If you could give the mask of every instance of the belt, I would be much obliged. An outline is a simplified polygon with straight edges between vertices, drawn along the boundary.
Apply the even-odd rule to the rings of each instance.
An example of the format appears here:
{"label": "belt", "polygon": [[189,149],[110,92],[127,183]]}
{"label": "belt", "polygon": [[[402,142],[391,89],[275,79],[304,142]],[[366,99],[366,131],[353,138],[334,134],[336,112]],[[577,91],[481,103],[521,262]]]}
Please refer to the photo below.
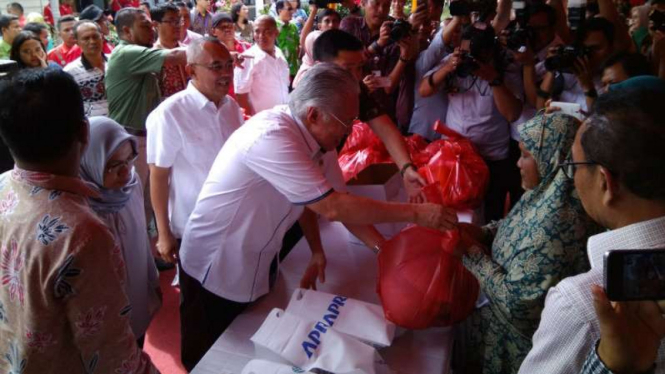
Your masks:
{"label": "belt", "polygon": [[138,129],[126,126],[123,126],[126,131],[130,134],[136,136],[142,137],[146,137],[147,135],[147,131],[143,129]]}

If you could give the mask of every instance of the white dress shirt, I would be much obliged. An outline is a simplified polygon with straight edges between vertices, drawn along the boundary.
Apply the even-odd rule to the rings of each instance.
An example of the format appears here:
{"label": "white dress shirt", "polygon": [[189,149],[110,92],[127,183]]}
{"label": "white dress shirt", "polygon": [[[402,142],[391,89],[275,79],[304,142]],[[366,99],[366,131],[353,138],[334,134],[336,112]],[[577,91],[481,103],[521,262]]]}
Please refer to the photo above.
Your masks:
{"label": "white dress shirt", "polygon": [[243,64],[244,68],[235,68],[234,73],[234,86],[236,94],[248,94],[256,113],[266,109],[270,109],[277,105],[283,105],[288,103],[289,95],[288,89],[290,83],[289,68],[288,63],[280,49],[275,46],[275,57],[271,56],[262,50],[256,44],[242,54],[254,57],[246,59]]}
{"label": "white dress shirt", "polygon": [[186,89],[171,96],[162,103],[149,115],[146,123],[147,131],[147,162],[163,168],[171,168],[168,205],[171,231],[176,238],[181,238],[188,219],[195,206],[196,199],[217,155],[230,135],[244,123],[239,105],[230,96],[226,96],[219,108],[196,89],[190,81]]}
{"label": "white dress shirt", "polygon": [[184,271],[199,281],[205,289],[221,297],[238,302],[252,302],[269,291],[269,267],[281,248],[284,234],[301,215],[305,206],[324,198],[335,190],[343,189],[344,183],[335,152],[322,153],[320,146],[303,124],[293,118],[287,106],[279,106],[254,116],[230,137],[216,159],[197,201],[196,206],[187,225],[180,251],[180,259]]}
{"label": "white dress shirt", "polygon": [[[538,329],[533,338],[533,347],[520,368],[519,374],[545,373],[550,374],[566,373],[577,374],[582,370],[585,359],[600,337],[599,325],[593,305],[591,284],[603,285],[604,255],[607,250],[630,249],[665,248],[665,216],[648,221],[638,223],[591,237],[588,242],[588,254],[592,268],[589,272],[565,279],[549,291]],[[656,373],[665,373],[665,344],[661,344],[656,362]]]}

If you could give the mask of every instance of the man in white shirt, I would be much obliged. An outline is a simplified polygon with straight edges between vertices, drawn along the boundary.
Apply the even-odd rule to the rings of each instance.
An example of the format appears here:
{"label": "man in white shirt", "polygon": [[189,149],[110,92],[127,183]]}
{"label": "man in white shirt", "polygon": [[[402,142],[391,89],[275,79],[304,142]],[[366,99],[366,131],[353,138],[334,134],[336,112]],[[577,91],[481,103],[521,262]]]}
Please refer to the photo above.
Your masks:
{"label": "man in white shirt", "polygon": [[374,223],[406,221],[437,229],[454,227],[456,220],[455,212],[440,205],[386,203],[343,193],[344,185],[335,150],[351,127],[353,120],[358,114],[359,83],[349,72],[333,64],[321,63],[309,70],[292,93],[288,106],[279,106],[256,115],[230,137],[220,152],[202,189],[193,212],[187,224],[180,253],[181,314],[183,363],[190,371],[239,313],[250,303],[269,292],[271,281],[278,271],[278,254],[286,231],[298,219],[312,251],[312,258],[301,283],[306,289],[324,276],[325,258],[318,234],[317,213],[332,221],[340,221],[369,247],[379,249],[384,239],[370,224]]}
{"label": "man in white shirt", "polygon": [[[600,329],[593,305],[592,285],[603,285],[604,261],[605,251],[621,249],[665,248],[665,181],[662,164],[665,159],[665,116],[661,106],[665,99],[665,83],[657,78],[637,77],[620,83],[609,93],[599,97],[594,106],[594,113],[579,129],[573,148],[572,161],[564,165],[567,176],[574,177],[575,185],[586,212],[599,223],[612,230],[589,238],[588,253],[592,269],[586,273],[565,279],[549,291],[540,325],[533,338],[533,347],[520,368],[520,374],[543,373],[580,373],[588,354],[597,361],[597,342],[600,336]],[[657,353],[655,373],[665,373],[665,345],[661,344]]]}
{"label": "man in white shirt", "polygon": [[193,78],[186,89],[171,96],[157,107],[147,118],[147,158],[150,168],[150,182],[151,196],[158,232],[157,249],[164,260],[175,263],[177,255],[177,241],[181,239],[187,221],[194,207],[196,199],[217,154],[231,134],[243,124],[242,114],[236,102],[228,94],[232,80],[233,60],[226,48],[214,36],[194,40],[188,47],[186,71]]}
{"label": "man in white shirt", "polygon": [[255,44],[242,55],[245,59],[244,68],[237,67],[234,72],[234,85],[237,101],[244,108],[246,114],[253,115],[263,110],[272,108],[277,105],[283,105],[288,103],[290,76],[288,63],[282,52],[276,45],[276,40],[278,33],[276,22],[272,17],[263,15],[254,22],[254,36]]}

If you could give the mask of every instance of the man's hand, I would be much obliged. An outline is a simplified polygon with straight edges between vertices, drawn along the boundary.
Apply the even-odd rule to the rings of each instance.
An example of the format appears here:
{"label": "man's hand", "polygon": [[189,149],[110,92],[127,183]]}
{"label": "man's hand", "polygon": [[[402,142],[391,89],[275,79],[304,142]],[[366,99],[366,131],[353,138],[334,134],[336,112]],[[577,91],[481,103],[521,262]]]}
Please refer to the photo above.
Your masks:
{"label": "man's hand", "polygon": [[595,88],[593,82],[593,72],[590,67],[588,58],[585,56],[583,57],[578,57],[574,64],[574,71],[577,78],[581,86],[584,91],[589,91]]}
{"label": "man's hand", "polygon": [[535,56],[531,48],[532,47],[527,46],[525,51],[524,52],[512,51],[513,56],[516,62],[520,63],[521,65],[528,66],[534,66],[535,64]]}
{"label": "man's hand", "polygon": [[616,373],[638,373],[645,372],[652,367],[656,359],[661,341],[665,338],[665,319],[657,303],[653,301],[621,302],[610,303],[602,287],[594,285],[592,289],[594,300],[594,306],[600,325],[601,337],[597,352],[600,358],[609,370]]}
{"label": "man's hand", "polygon": [[312,289],[316,290],[316,284],[317,278],[320,283],[325,283],[325,276],[326,258],[324,252],[320,251],[322,252],[313,253],[307,268],[300,282],[300,288],[307,289]]}
{"label": "man's hand", "polygon": [[419,52],[417,40],[413,36],[409,36],[404,38],[398,42],[400,49],[400,58],[409,61],[413,60],[417,56]]}
{"label": "man's hand", "polygon": [[239,69],[244,69],[243,62],[244,64],[245,59],[253,59],[254,57],[255,56],[248,55],[244,55],[237,52],[230,52],[232,59],[233,57],[234,63],[234,67],[241,68]]}
{"label": "man's hand", "polygon": [[378,45],[382,48],[383,48],[389,44],[390,40],[390,33],[392,26],[393,22],[391,21],[385,21],[382,25],[380,29],[380,32],[378,40],[376,41]]}
{"label": "man's hand", "polygon": [[420,226],[427,227],[443,231],[449,230],[455,228],[458,222],[457,215],[454,210],[438,204],[424,203],[416,206],[417,212],[416,218],[414,223]]}
{"label": "man's hand", "polygon": [[413,167],[409,167],[404,171],[403,179],[404,185],[411,203],[422,203],[426,201],[425,196],[423,192],[423,188],[426,184],[425,180]]}
{"label": "man's hand", "polygon": [[422,25],[428,20],[429,16],[428,11],[427,2],[420,2],[416,8],[411,14],[409,18],[409,22],[414,30],[419,30]]}
{"label": "man's hand", "polygon": [[165,231],[167,232],[161,231],[159,233],[158,240],[156,244],[156,247],[162,259],[170,263],[176,263],[178,258],[177,253],[177,242],[170,231],[170,230]]}
{"label": "man's hand", "polygon": [[500,77],[499,73],[497,72],[492,63],[486,63],[477,61],[479,68],[473,74],[485,81],[490,82],[494,81]]}

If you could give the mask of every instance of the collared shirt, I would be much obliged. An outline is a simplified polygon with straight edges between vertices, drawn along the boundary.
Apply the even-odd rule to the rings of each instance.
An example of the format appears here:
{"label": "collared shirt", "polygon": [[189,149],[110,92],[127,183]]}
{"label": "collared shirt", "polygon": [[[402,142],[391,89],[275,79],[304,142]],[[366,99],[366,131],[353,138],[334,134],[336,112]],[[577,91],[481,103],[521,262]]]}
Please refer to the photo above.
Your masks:
{"label": "collared shirt", "polygon": [[190,15],[191,21],[190,30],[191,30],[201,35],[209,35],[212,29],[212,25],[213,21],[211,12],[206,12],[205,16],[201,15],[195,7],[190,11]]}
{"label": "collared shirt", "polygon": [[159,82],[158,77],[163,67],[165,58],[170,52],[166,50],[159,50],[130,44],[122,40],[119,45],[115,48],[108,62],[105,81],[107,96],[109,104],[109,116],[123,126],[127,126],[140,130],[145,129],[145,121],[148,115],[160,102]]}
{"label": "collared shirt", "polygon": [[[106,55],[110,55],[112,52],[114,48],[113,44],[111,44],[105,37],[103,38],[102,39],[102,53]],[[70,53],[74,58],[75,59],[81,56],[82,55],[82,51],[79,45],[75,45],[72,49]]]}
{"label": "collared shirt", "polygon": [[10,58],[11,46],[11,44],[7,43],[5,40],[0,37],[0,59],[5,59],[5,60]]}
{"label": "collared shirt", "polygon": [[[83,99],[86,116],[108,116],[108,104],[104,79],[105,71],[91,65],[87,60],[83,54],[82,56],[65,66],[64,71],[72,75],[80,88]],[[103,55],[104,61],[108,60],[106,55]],[[106,69],[107,64],[103,65]]]}
{"label": "collared shirt", "polygon": [[229,138],[217,157],[200,194],[184,233],[180,256],[184,271],[201,282],[204,288],[218,296],[238,302],[252,302],[269,291],[269,269],[271,263],[280,250],[284,234],[300,216],[305,206],[324,198],[337,189],[344,189],[344,183],[335,152],[322,153],[320,146],[304,125],[293,118],[287,106],[279,106],[255,115]]}
{"label": "collared shirt", "polygon": [[279,48],[275,45],[275,58],[263,51],[258,45],[254,45],[243,54],[254,57],[245,60],[243,69],[239,68],[234,68],[234,88],[236,94],[248,94],[254,108],[257,113],[263,110],[272,108],[277,105],[288,104],[288,89],[290,82],[290,73],[288,63]]}
{"label": "collared shirt", "polygon": [[293,22],[285,23],[278,19],[276,21],[279,33],[276,42],[277,45],[283,53],[289,65],[290,73],[291,76],[295,76],[297,73],[300,66],[300,59],[298,53],[300,42],[298,28]]}
{"label": "collared shirt", "polygon": [[598,342],[596,342],[591,350],[588,355],[580,372],[580,374],[614,374],[611,370],[607,368],[598,355],[597,348]]}
{"label": "collared shirt", "polygon": [[202,37],[202,35],[197,33],[190,30],[186,30],[185,38],[181,41],[181,44],[185,46],[189,45],[193,40],[198,39]]}
{"label": "collared shirt", "polygon": [[[44,21],[53,26],[55,26],[54,20],[50,4],[46,5],[43,11]],[[61,4],[60,3],[59,8],[60,17],[67,15],[73,14],[73,8],[68,4]]]}
{"label": "collared shirt", "polygon": [[0,240],[2,256],[0,270],[3,281],[0,287],[0,351],[6,359],[0,365],[5,373],[89,373],[93,371],[101,373],[156,373],[149,357],[137,347],[128,319],[131,308],[123,286],[126,279],[122,255],[109,230],[88,206],[88,198],[98,196],[97,192],[78,178],[26,171],[17,168],[0,175]]}
{"label": "collared shirt", "polygon": [[[185,89],[187,85],[188,77],[183,66],[174,64],[172,65],[164,66],[160,75],[159,84],[160,91],[162,98],[162,100],[172,95]],[[154,45],[155,49],[169,50],[162,46],[159,40]],[[184,47],[185,45],[179,42],[178,43],[178,47]]]}
{"label": "collared shirt", "polygon": [[233,99],[227,96],[219,108],[196,89],[194,85],[190,82],[185,90],[177,93],[167,99],[150,114],[147,121],[147,162],[163,168],[171,168],[168,206],[171,232],[178,238],[182,238],[186,223],[195,205],[197,197],[218,153],[231,134],[243,124],[243,117],[239,106]]}
{"label": "collared shirt", "polygon": [[442,136],[433,130],[433,125],[436,120],[440,120],[445,121],[447,112],[448,100],[444,87],[441,87],[439,91],[430,97],[422,97],[419,93],[419,88],[422,78],[447,55],[446,48],[441,35],[443,31],[439,31],[427,49],[418,56],[415,66],[415,83],[414,96],[415,94],[414,108],[410,123],[409,130],[410,133],[418,134],[431,141],[438,139]]}
{"label": "collared shirt", "polygon": [[[586,97],[584,89],[580,85],[579,81],[575,75],[566,73],[561,74],[557,73],[557,79],[563,82],[563,90],[559,96],[558,101],[569,103],[576,103],[580,105],[582,111],[588,111]],[[602,83],[599,77],[594,77],[593,83],[596,90],[599,91],[602,87]]]}
{"label": "collared shirt", "polygon": [[[561,373],[579,373],[589,352],[594,348],[596,340],[600,338],[600,328],[593,305],[591,285],[603,285],[604,255],[607,250],[626,249],[665,248],[665,216],[644,222],[634,224],[591,237],[588,241],[588,254],[592,269],[586,273],[565,279],[549,291],[539,327],[533,338],[533,346],[518,372],[523,374],[542,373],[554,374]],[[665,344],[661,344],[656,362],[656,373],[665,373]]]}
{"label": "collared shirt", "polygon": [[[448,109],[445,123],[452,129],[466,137],[476,146],[482,157],[488,160],[503,160],[508,158],[509,150],[510,127],[508,122],[500,113],[494,99],[493,90],[489,83],[475,76],[470,76],[466,78],[453,77],[456,87],[459,91],[454,93],[448,92]],[[516,97],[520,97],[522,90],[522,81],[521,72],[515,64],[507,66],[504,72],[504,82]],[[439,65],[426,74],[426,77],[434,73],[439,69]],[[450,55],[440,63],[445,63]]]}
{"label": "collared shirt", "polygon": [[63,43],[51,50],[47,55],[47,59],[52,62],[56,63],[62,67],[65,67],[69,63],[73,61],[81,55],[79,54],[73,53],[76,45],[69,47]]}

